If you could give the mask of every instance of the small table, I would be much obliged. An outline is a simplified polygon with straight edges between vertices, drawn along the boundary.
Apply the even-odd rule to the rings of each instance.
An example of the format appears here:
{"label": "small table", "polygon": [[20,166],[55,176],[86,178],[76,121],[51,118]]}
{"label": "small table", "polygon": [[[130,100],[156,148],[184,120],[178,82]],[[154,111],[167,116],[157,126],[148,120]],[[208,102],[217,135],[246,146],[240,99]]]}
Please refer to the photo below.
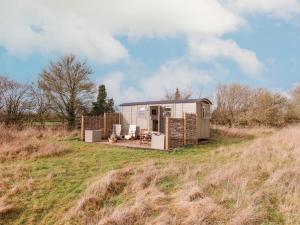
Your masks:
{"label": "small table", "polygon": [[149,144],[151,141],[151,132],[147,130],[141,130],[140,135],[140,144]]}

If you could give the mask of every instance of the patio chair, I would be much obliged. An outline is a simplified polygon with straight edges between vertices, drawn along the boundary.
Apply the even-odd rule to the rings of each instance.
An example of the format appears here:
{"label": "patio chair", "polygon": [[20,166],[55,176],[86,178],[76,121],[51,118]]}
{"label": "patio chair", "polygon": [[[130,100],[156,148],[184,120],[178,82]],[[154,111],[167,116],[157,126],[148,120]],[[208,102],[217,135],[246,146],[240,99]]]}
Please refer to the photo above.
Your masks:
{"label": "patio chair", "polygon": [[136,125],[130,125],[129,128],[128,135],[125,135],[125,139],[129,140],[132,139],[136,138]]}
{"label": "patio chair", "polygon": [[121,124],[113,124],[113,130],[116,135],[119,140],[121,136]]}

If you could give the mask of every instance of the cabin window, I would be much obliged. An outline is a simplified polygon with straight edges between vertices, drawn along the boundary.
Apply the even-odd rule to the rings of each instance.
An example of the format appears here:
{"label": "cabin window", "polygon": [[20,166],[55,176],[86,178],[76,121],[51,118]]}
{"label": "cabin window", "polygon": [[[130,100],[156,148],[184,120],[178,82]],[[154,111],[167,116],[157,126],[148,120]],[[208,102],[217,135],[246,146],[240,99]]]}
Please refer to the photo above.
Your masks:
{"label": "cabin window", "polygon": [[164,117],[171,117],[172,109],[171,107],[165,107],[164,110]]}
{"label": "cabin window", "polygon": [[157,114],[157,109],[152,109],[151,111],[151,115],[156,116]]}
{"label": "cabin window", "polygon": [[211,106],[202,106],[201,113],[202,118],[208,119],[211,118],[210,107]]}
{"label": "cabin window", "polygon": [[139,107],[138,110],[138,116],[140,117],[144,117],[145,115],[145,107]]}

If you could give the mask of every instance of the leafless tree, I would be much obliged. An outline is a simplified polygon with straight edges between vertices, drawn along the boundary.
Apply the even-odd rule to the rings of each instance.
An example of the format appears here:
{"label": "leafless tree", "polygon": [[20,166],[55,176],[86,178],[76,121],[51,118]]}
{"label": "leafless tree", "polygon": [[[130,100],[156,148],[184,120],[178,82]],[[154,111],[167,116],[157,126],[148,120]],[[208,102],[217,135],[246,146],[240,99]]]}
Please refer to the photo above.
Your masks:
{"label": "leafless tree", "polygon": [[244,117],[250,103],[250,90],[247,86],[243,86],[239,84],[234,84],[230,85],[218,85],[216,92],[216,109],[213,116],[217,119],[218,123],[225,124],[232,126],[236,123],[240,124],[244,122],[245,118]]}
{"label": "leafless tree", "polygon": [[4,118],[5,116],[5,121],[10,123],[13,122],[18,122],[22,117],[26,111],[30,110],[31,102],[29,101],[28,94],[29,86],[27,85],[21,84],[11,80],[5,77],[1,77],[1,85],[2,87],[0,93],[1,103],[1,107]]}
{"label": "leafless tree", "polygon": [[221,85],[217,87],[216,94],[216,108],[213,113],[213,121],[216,123],[231,126],[249,126],[258,125],[281,126],[286,122],[287,106],[287,99],[279,94],[277,93],[273,93],[265,89],[260,88],[256,89],[238,84],[231,84],[227,85]]}
{"label": "leafless tree", "polygon": [[41,74],[38,82],[39,86],[44,92],[51,106],[51,109],[60,114],[60,116],[68,121],[69,128],[73,128],[75,126],[75,122],[76,114],[90,103],[92,99],[94,92],[94,84],[90,80],[90,76],[92,73],[92,71],[88,65],[84,62],[79,61],[74,55],[67,55],[62,58],[56,62],[50,62],[49,68],[44,69]]}
{"label": "leafless tree", "polygon": [[249,108],[248,113],[248,118],[249,124],[253,124],[273,126],[279,126],[283,125],[286,121],[286,117],[288,109],[288,100],[284,97],[278,93],[274,93],[262,88],[257,89],[253,90],[252,97],[253,101]]}
{"label": "leafless tree", "polygon": [[35,114],[39,122],[43,125],[44,125],[46,116],[50,113],[49,111],[50,105],[47,98],[46,93],[45,95],[44,90],[40,89],[36,84],[32,84],[31,86],[30,84],[29,94],[32,104],[31,106],[32,108],[33,113]]}
{"label": "leafless tree", "polygon": [[8,84],[8,79],[6,77],[2,76],[0,76],[0,114],[1,112],[4,113],[2,112],[4,105],[4,93],[6,92]]}
{"label": "leafless tree", "polygon": [[291,92],[291,99],[289,104],[288,119],[291,121],[300,121],[300,85],[297,85]]}

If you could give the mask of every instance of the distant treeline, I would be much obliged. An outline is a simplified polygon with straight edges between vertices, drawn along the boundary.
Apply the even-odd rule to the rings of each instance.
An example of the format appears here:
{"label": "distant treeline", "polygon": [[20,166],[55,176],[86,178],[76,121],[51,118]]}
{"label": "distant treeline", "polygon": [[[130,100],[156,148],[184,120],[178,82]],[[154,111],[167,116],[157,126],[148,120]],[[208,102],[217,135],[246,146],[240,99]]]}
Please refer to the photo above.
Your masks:
{"label": "distant treeline", "polygon": [[291,90],[288,98],[279,93],[275,93],[263,88],[253,88],[239,84],[229,84],[227,85],[220,85],[216,88],[215,101],[215,108],[212,117],[212,122],[216,124],[230,126],[281,126],[287,123],[298,121],[300,121],[300,85]]}

